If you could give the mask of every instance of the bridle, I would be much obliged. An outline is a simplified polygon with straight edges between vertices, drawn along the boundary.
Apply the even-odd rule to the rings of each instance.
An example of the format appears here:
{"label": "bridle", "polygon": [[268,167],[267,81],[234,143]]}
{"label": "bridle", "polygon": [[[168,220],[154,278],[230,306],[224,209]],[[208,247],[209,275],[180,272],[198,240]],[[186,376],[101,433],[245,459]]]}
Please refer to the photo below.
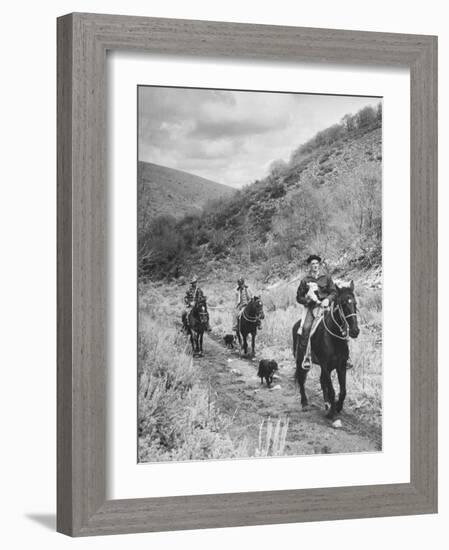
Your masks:
{"label": "bridle", "polygon": [[[246,308],[247,306],[243,309],[242,314],[242,316],[247,322],[252,323],[257,323],[259,320],[259,315],[257,314],[253,317],[250,316],[245,313]],[[258,303],[261,307],[260,308],[262,309],[262,306],[260,302]]]}
{"label": "bridle", "polygon": [[199,302],[195,304],[194,308],[196,312],[201,323],[203,323],[207,322],[207,313],[205,310],[205,305],[203,302]]}
{"label": "bridle", "polygon": [[[333,322],[338,328],[341,334],[339,335],[334,333],[330,329],[326,324],[325,315],[323,315],[323,324],[327,332],[331,335],[337,338],[345,341],[349,341],[349,324],[347,320],[349,318],[357,315],[356,312],[345,315],[341,304],[340,303],[336,305],[334,303],[330,310],[330,314]],[[334,313],[336,310],[343,322],[340,324],[335,317]]]}
{"label": "bridle", "polygon": [[251,317],[246,315],[244,310],[243,309],[242,316],[247,322],[252,323],[256,323],[258,320],[258,316]]}

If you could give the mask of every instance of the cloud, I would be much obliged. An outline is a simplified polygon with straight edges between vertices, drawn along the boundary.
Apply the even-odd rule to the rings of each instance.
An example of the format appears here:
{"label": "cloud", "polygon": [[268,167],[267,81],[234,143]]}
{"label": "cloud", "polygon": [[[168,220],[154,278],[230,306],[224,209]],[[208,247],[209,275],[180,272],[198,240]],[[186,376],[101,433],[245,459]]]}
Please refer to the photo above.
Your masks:
{"label": "cloud", "polygon": [[189,137],[198,138],[213,138],[211,139],[221,138],[224,136],[236,137],[234,136],[245,136],[261,134],[274,130],[269,121],[246,119],[231,119],[215,121],[213,120],[203,120],[197,122],[194,129],[190,132]]}
{"label": "cloud", "polygon": [[139,88],[139,159],[187,171],[226,184],[239,187],[264,176],[271,162],[279,158],[288,159],[292,151],[317,132],[339,121],[344,114],[356,111],[367,104],[375,104],[379,100],[371,98],[357,98],[346,96],[329,96],[283,93],[249,92],[144,86]]}

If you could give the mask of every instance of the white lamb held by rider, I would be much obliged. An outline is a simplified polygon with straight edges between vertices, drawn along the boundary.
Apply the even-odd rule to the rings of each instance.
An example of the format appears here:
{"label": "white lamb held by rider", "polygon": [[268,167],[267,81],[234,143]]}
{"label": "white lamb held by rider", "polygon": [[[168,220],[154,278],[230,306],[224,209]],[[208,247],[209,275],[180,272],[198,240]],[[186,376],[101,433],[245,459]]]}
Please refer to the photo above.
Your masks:
{"label": "white lamb held by rider", "polygon": [[317,283],[313,282],[309,282],[308,285],[308,292],[306,293],[306,297],[315,302],[319,302],[319,299],[315,293],[318,291],[318,287]]}

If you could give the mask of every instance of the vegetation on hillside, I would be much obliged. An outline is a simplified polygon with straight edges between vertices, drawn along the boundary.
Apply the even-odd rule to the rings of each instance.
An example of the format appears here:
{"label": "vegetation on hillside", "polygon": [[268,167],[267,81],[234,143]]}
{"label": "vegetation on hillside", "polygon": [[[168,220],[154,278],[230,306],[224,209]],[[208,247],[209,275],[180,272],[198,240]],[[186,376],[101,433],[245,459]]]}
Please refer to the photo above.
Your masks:
{"label": "vegetation on hillside", "polygon": [[354,115],[346,115],[340,123],[322,131],[292,152],[289,162],[274,161],[266,178],[253,182],[230,196],[210,201],[202,212],[190,214],[179,220],[169,216],[158,216],[149,220],[139,216],[139,275],[144,278],[176,278],[191,271],[210,270],[216,262],[227,262],[243,267],[258,264],[267,281],[271,276],[285,276],[297,268],[297,261],[312,251],[318,251],[334,266],[355,266],[370,267],[379,265],[381,257],[381,139],[382,111],[380,103],[378,108],[366,107]]}
{"label": "vegetation on hillside", "polygon": [[141,224],[146,224],[157,216],[171,215],[178,219],[190,213],[200,213],[208,198],[219,198],[223,196],[229,196],[233,194],[234,188],[216,182],[187,172],[151,163],[139,161],[138,166],[139,219]]}

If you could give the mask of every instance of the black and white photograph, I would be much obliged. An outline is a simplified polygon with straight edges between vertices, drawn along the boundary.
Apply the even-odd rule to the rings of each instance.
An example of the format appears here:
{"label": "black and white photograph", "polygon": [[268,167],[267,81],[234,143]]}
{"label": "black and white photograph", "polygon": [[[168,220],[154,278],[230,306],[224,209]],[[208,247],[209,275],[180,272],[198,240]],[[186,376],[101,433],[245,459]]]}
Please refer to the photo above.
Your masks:
{"label": "black and white photograph", "polygon": [[186,88],[139,85],[137,90],[138,166],[137,172],[138,382],[137,438],[139,463],[382,452],[382,98],[265,91]]}

